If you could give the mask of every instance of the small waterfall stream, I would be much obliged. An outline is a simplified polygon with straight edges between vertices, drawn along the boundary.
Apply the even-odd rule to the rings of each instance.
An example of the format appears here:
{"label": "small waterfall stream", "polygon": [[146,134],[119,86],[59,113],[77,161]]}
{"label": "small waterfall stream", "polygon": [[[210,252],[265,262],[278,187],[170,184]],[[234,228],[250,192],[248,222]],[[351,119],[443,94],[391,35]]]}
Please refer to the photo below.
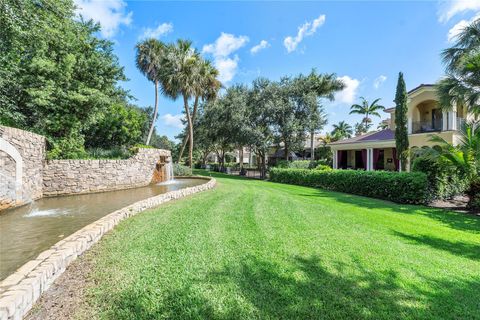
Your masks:
{"label": "small waterfall stream", "polygon": [[174,179],[173,164],[172,162],[168,162],[167,164],[166,162],[166,181],[173,181]]}

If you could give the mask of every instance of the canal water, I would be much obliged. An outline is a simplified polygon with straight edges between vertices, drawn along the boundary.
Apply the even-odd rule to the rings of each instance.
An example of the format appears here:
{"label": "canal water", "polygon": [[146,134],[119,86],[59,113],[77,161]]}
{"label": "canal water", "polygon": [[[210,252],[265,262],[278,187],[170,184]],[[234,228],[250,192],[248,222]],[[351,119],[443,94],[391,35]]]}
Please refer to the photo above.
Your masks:
{"label": "canal water", "polygon": [[177,178],[166,182],[138,188],[98,193],[78,195],[43,198],[26,205],[0,213],[0,280],[4,279],[25,263],[35,258],[43,251],[49,249],[52,245],[87,225],[112,212],[141,200],[171,191],[207,183],[204,179]]}

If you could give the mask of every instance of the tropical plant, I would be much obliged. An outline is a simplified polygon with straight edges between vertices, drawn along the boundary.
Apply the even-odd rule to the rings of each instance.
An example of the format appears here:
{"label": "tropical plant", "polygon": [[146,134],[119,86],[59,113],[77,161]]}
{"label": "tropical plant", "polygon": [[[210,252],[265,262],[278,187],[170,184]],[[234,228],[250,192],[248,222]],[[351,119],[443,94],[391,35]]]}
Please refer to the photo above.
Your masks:
{"label": "tropical plant", "polygon": [[190,107],[189,106],[189,100],[195,96],[198,84],[198,78],[196,74],[198,71],[198,65],[201,58],[199,52],[193,48],[191,41],[179,39],[176,43],[167,45],[167,55],[161,77],[163,93],[174,100],[181,96],[183,99],[184,110],[187,123],[189,139],[189,164],[191,168],[193,164],[193,126]]}
{"label": "tropical plant", "polygon": [[[195,124],[195,120],[197,113],[198,107],[200,100],[204,101],[210,101],[216,98],[219,90],[222,86],[221,82],[217,78],[219,74],[218,70],[214,67],[210,61],[202,58],[201,57],[198,61],[197,67],[193,75],[197,78],[195,82],[195,94],[192,113],[192,123]],[[186,145],[189,140],[189,135],[185,135],[179,154],[178,161],[180,161],[183,155],[184,150]],[[195,131],[195,126],[193,128]]]}
{"label": "tropical plant", "polygon": [[442,53],[442,57],[446,67],[446,76],[437,83],[437,89],[440,106],[445,110],[450,110],[455,106],[463,106],[467,107],[469,111],[480,116],[480,18],[461,30],[452,48],[445,49]]}
{"label": "tropical plant", "polygon": [[389,126],[388,122],[384,121],[382,121],[378,124],[377,129],[380,130],[384,130],[389,128]]}
{"label": "tropical plant", "polygon": [[347,138],[351,138],[353,133],[353,130],[350,124],[349,124],[344,121],[341,121],[337,124],[333,124],[333,129],[331,133],[335,140],[341,140]]}
{"label": "tropical plant", "polygon": [[367,133],[368,129],[365,127],[365,123],[363,121],[359,123],[354,124],[355,136],[359,136],[364,134]]}
{"label": "tropical plant", "polygon": [[154,83],[155,93],[155,98],[153,118],[145,144],[149,145],[156,122],[158,111],[158,85],[160,80],[162,65],[165,60],[165,45],[157,39],[150,38],[152,39],[147,39],[141,42],[136,45],[136,66],[147,79]]}
{"label": "tropical plant", "polygon": [[[439,135],[432,135],[430,140],[437,145],[432,148],[423,149],[422,155],[429,158],[433,161],[437,161],[442,165],[448,166],[457,170],[463,178],[471,184],[471,190],[474,189],[479,178],[480,172],[480,126],[478,122],[467,122],[462,127],[457,145],[452,144]],[[473,201],[475,194],[472,194],[471,201]]]}
{"label": "tropical plant", "polygon": [[395,133],[396,149],[401,165],[401,171],[405,171],[408,158],[408,151],[409,145],[407,123],[407,113],[408,109],[407,102],[407,96],[406,85],[403,77],[403,73],[401,71],[399,74],[396,91],[395,99],[394,101],[396,105],[395,110]]}
{"label": "tropical plant", "polygon": [[349,114],[359,114],[364,116],[362,122],[363,127],[367,133],[370,128],[372,121],[370,117],[373,116],[381,117],[378,111],[385,110],[384,106],[377,103],[381,100],[380,98],[376,99],[370,104],[364,97],[361,97],[361,104],[355,104],[351,106],[351,110]]}

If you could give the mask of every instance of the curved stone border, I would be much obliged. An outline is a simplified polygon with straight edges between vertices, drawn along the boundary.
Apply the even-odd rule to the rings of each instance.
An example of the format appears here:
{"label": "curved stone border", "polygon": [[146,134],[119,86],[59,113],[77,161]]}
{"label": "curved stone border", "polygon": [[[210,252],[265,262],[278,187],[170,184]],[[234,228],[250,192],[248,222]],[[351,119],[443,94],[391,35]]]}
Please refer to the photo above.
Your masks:
{"label": "curved stone border", "polygon": [[173,191],[139,201],[133,204],[113,212],[86,226],[54,245],[49,249],[41,253],[37,258],[26,263],[10,276],[0,282],[0,320],[12,320],[21,319],[32,307],[41,294],[48,289],[58,276],[62,274],[68,265],[95,243],[99,241],[103,235],[114,228],[119,222],[147,209],[155,207],[163,203],[213,188],[217,183],[213,177],[208,182],[204,184]]}

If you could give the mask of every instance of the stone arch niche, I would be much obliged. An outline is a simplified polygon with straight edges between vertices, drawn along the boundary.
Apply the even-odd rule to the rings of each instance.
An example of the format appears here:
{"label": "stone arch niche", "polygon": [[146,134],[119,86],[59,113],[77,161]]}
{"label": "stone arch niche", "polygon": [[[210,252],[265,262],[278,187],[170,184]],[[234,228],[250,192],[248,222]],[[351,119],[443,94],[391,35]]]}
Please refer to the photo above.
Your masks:
{"label": "stone arch niche", "polygon": [[23,203],[22,190],[23,164],[23,160],[18,150],[12,145],[4,139],[0,137],[0,210],[9,207]]}

